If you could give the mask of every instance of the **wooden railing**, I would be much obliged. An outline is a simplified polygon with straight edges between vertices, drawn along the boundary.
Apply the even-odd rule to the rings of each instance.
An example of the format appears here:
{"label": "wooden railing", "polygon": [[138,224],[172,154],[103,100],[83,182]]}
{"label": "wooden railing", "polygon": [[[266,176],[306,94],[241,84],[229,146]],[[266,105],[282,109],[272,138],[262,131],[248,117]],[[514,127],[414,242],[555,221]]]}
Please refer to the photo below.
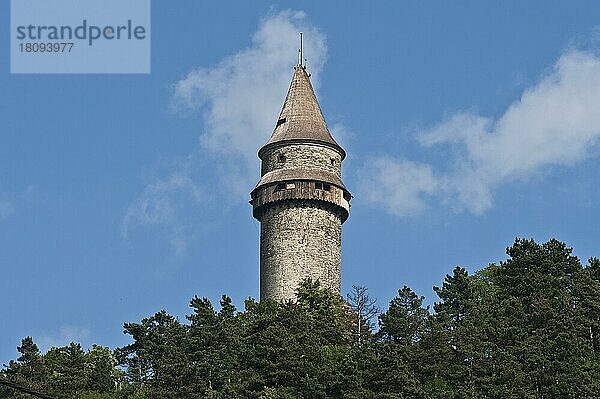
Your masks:
{"label": "wooden railing", "polygon": [[325,183],[321,183],[321,187],[325,187],[329,186],[329,190],[322,188],[316,188],[315,181],[287,181],[285,182],[279,182],[263,186],[259,188],[252,193],[252,203],[255,215],[260,208],[267,204],[279,201],[288,200],[313,200],[327,202],[338,206],[345,211],[346,217],[349,211],[350,205],[348,201],[344,196],[344,190],[336,186]]}

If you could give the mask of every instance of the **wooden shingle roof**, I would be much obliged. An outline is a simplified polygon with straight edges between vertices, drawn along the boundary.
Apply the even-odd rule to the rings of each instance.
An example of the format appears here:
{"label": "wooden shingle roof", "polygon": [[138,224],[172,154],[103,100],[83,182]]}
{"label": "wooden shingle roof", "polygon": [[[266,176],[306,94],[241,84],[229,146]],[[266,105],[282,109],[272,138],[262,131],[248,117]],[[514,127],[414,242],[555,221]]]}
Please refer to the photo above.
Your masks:
{"label": "wooden shingle roof", "polygon": [[346,191],[346,187],[340,177],[332,173],[316,169],[296,168],[292,169],[277,169],[263,175],[256,186],[255,190],[265,185],[271,184],[275,182],[279,182],[299,180],[315,180],[335,185]]}
{"label": "wooden shingle roof", "polygon": [[342,154],[342,160],[345,156],[345,152],[334,139],[329,131],[319,105],[305,67],[299,65],[295,67],[295,72],[281,112],[276,125],[275,129],[267,143],[263,146],[259,152],[259,156],[266,149],[274,145],[289,142],[310,142],[322,144],[333,147]]}

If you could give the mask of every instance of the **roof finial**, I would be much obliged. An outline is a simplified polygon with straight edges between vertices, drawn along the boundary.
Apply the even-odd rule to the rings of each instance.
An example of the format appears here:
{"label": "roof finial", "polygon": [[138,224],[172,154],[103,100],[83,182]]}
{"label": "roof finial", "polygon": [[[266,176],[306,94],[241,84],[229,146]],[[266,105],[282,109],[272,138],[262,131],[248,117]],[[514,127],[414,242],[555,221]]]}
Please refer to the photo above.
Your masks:
{"label": "roof finial", "polygon": [[300,41],[299,58],[299,64],[302,68],[303,64],[303,32],[300,32]]}

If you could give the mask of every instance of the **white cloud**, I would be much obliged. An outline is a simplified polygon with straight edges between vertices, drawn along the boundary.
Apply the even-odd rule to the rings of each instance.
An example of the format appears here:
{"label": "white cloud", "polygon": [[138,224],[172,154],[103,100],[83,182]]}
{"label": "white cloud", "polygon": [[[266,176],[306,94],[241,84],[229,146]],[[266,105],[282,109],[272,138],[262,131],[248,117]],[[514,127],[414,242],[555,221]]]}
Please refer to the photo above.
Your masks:
{"label": "white cloud", "polygon": [[173,203],[174,196],[179,192],[189,194],[192,199],[199,202],[201,197],[201,190],[189,177],[178,172],[176,172],[166,178],[158,179],[146,186],[140,198],[133,204],[129,207],[124,219],[121,230],[123,235],[127,235],[128,230],[135,224],[144,225],[153,225],[171,222],[175,214],[175,207]]}
{"label": "white cloud", "polygon": [[139,198],[129,206],[121,224],[121,234],[123,238],[127,237],[132,229],[139,227],[163,226],[167,228],[167,233],[171,236],[169,240],[176,254],[182,255],[187,247],[187,238],[183,231],[181,216],[181,205],[191,202],[195,204],[201,204],[204,198],[204,193],[201,187],[195,183],[188,173],[187,168],[174,172],[164,178],[158,178],[146,185]]}
{"label": "white cloud", "polygon": [[0,199],[0,219],[2,219],[7,218],[11,216],[15,213],[15,209],[12,203],[8,201]]}
{"label": "white cloud", "polygon": [[[467,112],[456,113],[446,121],[419,135],[420,142],[426,147],[441,146],[437,150],[450,151],[453,162],[446,170],[440,171],[435,195],[475,214],[482,213],[492,206],[493,192],[499,185],[544,172],[548,167],[570,165],[594,155],[600,134],[600,58],[592,53],[579,51],[571,51],[561,56],[550,72],[535,85],[524,92],[520,99],[512,103],[502,116],[496,119],[484,117]],[[410,186],[403,189],[408,199],[391,199],[384,206],[393,213],[402,214],[406,202],[414,209],[422,209],[424,197],[413,194],[422,191],[423,182],[415,179],[405,181]],[[390,160],[379,165],[375,173],[379,175],[401,173]],[[398,189],[392,186],[380,188],[385,191]],[[394,179],[388,178],[388,182],[395,184]]]}
{"label": "white cloud", "polygon": [[432,169],[429,165],[416,163],[405,160],[398,160],[387,157],[381,157],[367,161],[358,174],[359,187],[358,188],[362,198],[371,203],[382,207],[387,211],[398,216],[407,216],[416,214],[423,210],[425,197],[435,192],[439,188],[439,183],[433,174]]}
{"label": "white cloud", "polygon": [[46,352],[53,347],[60,347],[68,345],[72,342],[81,343],[90,337],[90,330],[86,328],[67,326],[61,326],[57,334],[55,335],[46,335],[41,337],[37,342],[42,352]]}
{"label": "white cloud", "polygon": [[297,51],[299,44],[299,32],[304,31],[305,53],[314,86],[318,86],[318,76],[325,61],[326,51],[325,38],[317,29],[307,23],[303,12],[285,11],[264,18],[253,36],[251,46],[226,57],[214,67],[199,67],[174,85],[174,106],[179,110],[189,110],[200,109],[204,111],[204,127],[200,139],[203,148],[226,159],[233,157],[242,162],[244,169],[252,168],[251,179],[255,180],[258,167],[256,152],[267,140],[273,129],[293,73],[293,67],[297,62]]}
{"label": "white cloud", "polygon": [[338,144],[348,152],[349,144],[353,139],[354,137],[354,132],[349,129],[344,123],[337,121],[328,125],[330,132],[335,139]]}

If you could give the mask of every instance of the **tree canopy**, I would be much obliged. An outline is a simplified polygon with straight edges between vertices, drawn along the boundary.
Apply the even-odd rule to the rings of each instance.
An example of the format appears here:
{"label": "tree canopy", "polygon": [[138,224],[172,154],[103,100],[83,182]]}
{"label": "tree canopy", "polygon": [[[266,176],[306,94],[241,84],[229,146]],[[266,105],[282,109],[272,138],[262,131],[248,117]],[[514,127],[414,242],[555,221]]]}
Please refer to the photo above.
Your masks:
{"label": "tree canopy", "polygon": [[[425,299],[406,286],[400,288],[386,310],[375,319],[377,308],[365,287],[354,287],[346,302],[338,295],[319,287],[318,282],[304,281],[299,288],[296,300],[285,303],[247,300],[243,310],[237,310],[229,297],[224,295],[216,309],[208,298],[195,297],[190,300],[190,312],[184,323],[163,310],[140,321],[124,324],[124,333],[131,337],[131,344],[113,350],[96,345],[86,351],[77,342],[42,353],[31,337],[24,338],[18,348],[20,356],[0,370],[0,378],[58,398],[110,399],[117,398],[399,398],[490,398],[505,399],[600,398],[600,260],[593,258],[584,266],[565,244],[553,239],[541,245],[532,240],[518,239],[507,250],[508,259],[470,274],[463,268],[457,267],[445,277],[441,286],[433,288],[438,297],[432,307],[425,305]],[[0,386],[0,398],[25,398],[32,397],[8,387]]]}

